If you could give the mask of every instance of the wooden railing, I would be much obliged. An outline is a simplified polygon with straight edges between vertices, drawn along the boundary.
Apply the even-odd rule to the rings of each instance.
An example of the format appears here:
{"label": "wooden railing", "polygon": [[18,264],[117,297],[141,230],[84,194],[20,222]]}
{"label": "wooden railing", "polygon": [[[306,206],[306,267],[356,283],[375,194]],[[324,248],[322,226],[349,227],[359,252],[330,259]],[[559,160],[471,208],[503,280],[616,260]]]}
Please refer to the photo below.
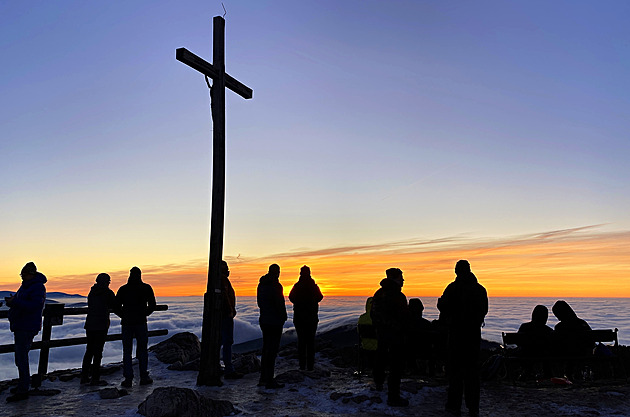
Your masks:
{"label": "wooden railing", "polygon": [[[43,317],[42,336],[41,341],[32,342],[31,350],[40,349],[38,371],[32,382],[33,387],[40,387],[41,381],[47,372],[50,348],[82,345],[87,343],[87,337],[79,337],[51,340],[52,326],[63,325],[63,316],[76,315],[83,315],[88,313],[88,307],[65,307],[65,304],[60,303],[58,304],[46,304],[43,313]],[[14,352],[16,348],[14,344],[0,345],[0,354]],[[148,332],[148,337],[163,336],[168,334],[168,330],[164,329],[152,330]],[[105,341],[113,341],[122,340],[122,334],[108,334]],[[168,305],[157,305],[154,311],[164,311],[168,310]],[[0,313],[0,319],[8,318],[8,310],[2,310]]]}

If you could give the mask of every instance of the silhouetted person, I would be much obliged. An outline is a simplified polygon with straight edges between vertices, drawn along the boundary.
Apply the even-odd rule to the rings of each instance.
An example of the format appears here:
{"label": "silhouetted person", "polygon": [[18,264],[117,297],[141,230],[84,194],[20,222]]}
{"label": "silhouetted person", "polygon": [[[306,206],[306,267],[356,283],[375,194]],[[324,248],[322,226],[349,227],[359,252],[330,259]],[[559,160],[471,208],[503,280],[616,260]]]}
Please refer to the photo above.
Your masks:
{"label": "silhouetted person", "polygon": [[221,307],[222,311],[221,318],[221,341],[224,366],[224,379],[237,379],[242,378],[243,374],[235,371],[232,362],[232,347],[234,340],[234,318],[236,315],[236,299],[234,290],[229,279],[230,271],[227,262],[221,261],[220,272],[222,291],[222,300]]}
{"label": "silhouetted person", "polygon": [[446,407],[447,412],[457,415],[461,414],[462,395],[464,396],[466,405],[471,416],[478,416],[480,398],[479,359],[481,336],[481,327],[488,310],[488,300],[485,288],[479,284],[476,277],[471,271],[470,264],[465,260],[459,260],[455,266],[456,280],[448,285],[438,302],[438,308],[448,324],[448,354],[447,371],[449,384]]}
{"label": "silhouetted person", "polygon": [[380,282],[381,288],[377,290],[373,297],[371,312],[371,317],[376,328],[378,344],[377,351],[377,359],[374,366],[374,377],[377,390],[381,390],[385,379],[385,366],[389,362],[390,370],[388,380],[388,406],[407,406],[410,402],[400,396],[400,387],[402,368],[405,356],[404,342],[405,334],[405,329],[408,324],[409,314],[406,297],[401,290],[404,282],[402,270],[395,268],[391,268],[386,271],[386,278]]}
{"label": "silhouetted person", "polygon": [[287,314],[283,292],[283,288],[279,281],[280,267],[276,263],[269,266],[268,273],[260,278],[259,284],[257,288],[257,302],[260,312],[259,322],[263,336],[263,344],[261,362],[261,374],[258,386],[264,386],[271,389],[281,388],[285,385],[278,383],[274,377],[275,362],[279,349],[282,334],[283,326],[287,319]]}
{"label": "silhouetted person", "polygon": [[139,362],[140,380],[141,385],[151,384],[153,380],[149,377],[148,366],[148,338],[147,317],[155,310],[156,302],[152,287],[141,280],[141,270],[134,266],[130,271],[127,284],[120,287],[116,295],[116,312],[121,317],[123,356],[123,372],[124,380],[121,385],[125,387],[131,387],[134,375],[132,365],[132,359],[133,339],[136,338],[136,356]]}
{"label": "silhouetted person", "polygon": [[21,270],[22,283],[16,294],[4,298],[9,309],[8,316],[10,324],[10,329],[14,334],[15,356],[15,363],[18,369],[19,379],[17,387],[10,391],[14,394],[6,398],[8,403],[27,399],[30,386],[30,369],[28,356],[34,336],[41,330],[43,309],[45,304],[46,294],[45,284],[47,280],[45,276],[39,272],[33,262],[28,262]]}
{"label": "silhouetted person", "polygon": [[524,356],[544,356],[549,354],[551,341],[551,337],[553,330],[546,324],[548,319],[548,308],[543,305],[537,305],[532,312],[531,321],[521,324],[517,332],[528,336],[523,341],[521,348],[521,354]]}
{"label": "silhouetted person", "polygon": [[96,283],[92,286],[88,295],[88,311],[84,327],[86,331],[87,340],[86,351],[83,359],[81,381],[82,384],[91,382],[91,385],[101,385],[100,376],[100,368],[105,341],[110,324],[110,309],[115,308],[115,294],[109,287],[111,280],[110,276],[105,273],[101,273],[96,278]]}
{"label": "silhouetted person", "polygon": [[290,292],[289,299],[293,304],[293,320],[298,339],[298,346],[299,368],[302,370],[313,370],[315,353],[315,338],[318,322],[318,304],[323,298],[321,291],[311,276],[311,272],[309,267],[305,265],[300,270],[299,280],[295,283]]}
{"label": "silhouetted person", "polygon": [[567,356],[574,356],[591,355],[594,344],[589,336],[591,328],[585,320],[579,318],[566,301],[560,300],[552,306],[552,311],[559,321],[555,326],[554,330],[554,334],[560,354]]}
{"label": "silhouetted person", "polygon": [[410,315],[410,319],[409,334],[407,342],[407,354],[413,370],[418,368],[418,360],[431,360],[431,337],[430,333],[432,329],[431,322],[423,317],[424,306],[422,302],[419,298],[414,298],[409,300],[408,306]]}
{"label": "silhouetted person", "polygon": [[373,297],[368,297],[366,300],[365,313],[361,314],[358,319],[357,328],[360,340],[359,369],[362,370],[364,365],[363,358],[366,357],[370,368],[374,369],[374,364],[376,359],[376,355],[378,344],[376,330],[371,317],[371,312]]}

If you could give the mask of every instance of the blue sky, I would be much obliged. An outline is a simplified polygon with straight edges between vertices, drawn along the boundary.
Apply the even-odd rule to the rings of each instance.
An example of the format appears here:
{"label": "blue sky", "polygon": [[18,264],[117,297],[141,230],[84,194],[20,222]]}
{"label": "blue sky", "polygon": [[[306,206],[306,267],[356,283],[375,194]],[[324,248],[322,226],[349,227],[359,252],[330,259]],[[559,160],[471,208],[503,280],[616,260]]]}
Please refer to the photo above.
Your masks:
{"label": "blue sky", "polygon": [[[627,2],[541,1],[518,2],[382,1],[226,1],[226,71],[255,90],[252,101],[227,92],[227,183],[225,253],[230,256],[257,257],[290,251],[452,236],[492,238],[598,225],[605,231],[630,230],[629,110],[630,84],[630,6]],[[0,284],[13,281],[18,269],[31,258],[56,275],[128,268],[135,264],[165,265],[207,258],[210,195],[211,129],[208,91],[201,75],[175,60],[175,48],[183,47],[211,61],[212,17],[224,13],[220,2],[196,1],[164,2],[0,1],[0,53],[3,57],[0,84],[0,174],[3,186],[0,195]]]}

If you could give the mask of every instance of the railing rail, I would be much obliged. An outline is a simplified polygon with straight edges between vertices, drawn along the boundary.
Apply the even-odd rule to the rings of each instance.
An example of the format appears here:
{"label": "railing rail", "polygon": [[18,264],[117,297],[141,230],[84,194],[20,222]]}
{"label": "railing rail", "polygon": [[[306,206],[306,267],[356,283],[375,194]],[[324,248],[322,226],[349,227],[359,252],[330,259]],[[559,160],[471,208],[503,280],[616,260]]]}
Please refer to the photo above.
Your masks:
{"label": "railing rail", "polygon": [[[31,350],[40,349],[38,372],[32,382],[33,387],[39,387],[43,378],[47,373],[49,354],[50,348],[73,346],[78,345],[82,345],[87,343],[87,337],[77,337],[51,340],[52,326],[63,325],[63,316],[88,314],[88,307],[65,307],[65,304],[60,303],[58,304],[46,304],[43,314],[42,336],[41,341],[32,342]],[[168,329],[161,329],[148,331],[148,337],[163,336],[168,334]],[[14,344],[0,345],[0,354],[14,352],[16,348]],[[122,340],[122,334],[108,334],[105,341],[111,341]],[[168,310],[168,305],[157,305],[154,311],[164,311]],[[0,319],[8,318],[8,310],[2,310],[0,313]],[[114,312],[110,309],[110,314]]]}

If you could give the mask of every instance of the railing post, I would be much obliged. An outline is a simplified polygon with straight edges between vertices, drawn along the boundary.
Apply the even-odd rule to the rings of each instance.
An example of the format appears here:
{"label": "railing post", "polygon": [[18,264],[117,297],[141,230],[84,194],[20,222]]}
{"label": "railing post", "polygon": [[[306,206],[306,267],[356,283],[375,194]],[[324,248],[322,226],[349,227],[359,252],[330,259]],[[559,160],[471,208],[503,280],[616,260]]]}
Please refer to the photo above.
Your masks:
{"label": "railing post", "polygon": [[43,315],[42,344],[40,351],[38,370],[37,374],[32,379],[32,384],[35,389],[41,386],[41,382],[47,373],[47,370],[49,358],[50,345],[52,326],[57,325],[62,325],[63,323],[64,304],[60,303],[61,304],[47,304],[44,309]]}

